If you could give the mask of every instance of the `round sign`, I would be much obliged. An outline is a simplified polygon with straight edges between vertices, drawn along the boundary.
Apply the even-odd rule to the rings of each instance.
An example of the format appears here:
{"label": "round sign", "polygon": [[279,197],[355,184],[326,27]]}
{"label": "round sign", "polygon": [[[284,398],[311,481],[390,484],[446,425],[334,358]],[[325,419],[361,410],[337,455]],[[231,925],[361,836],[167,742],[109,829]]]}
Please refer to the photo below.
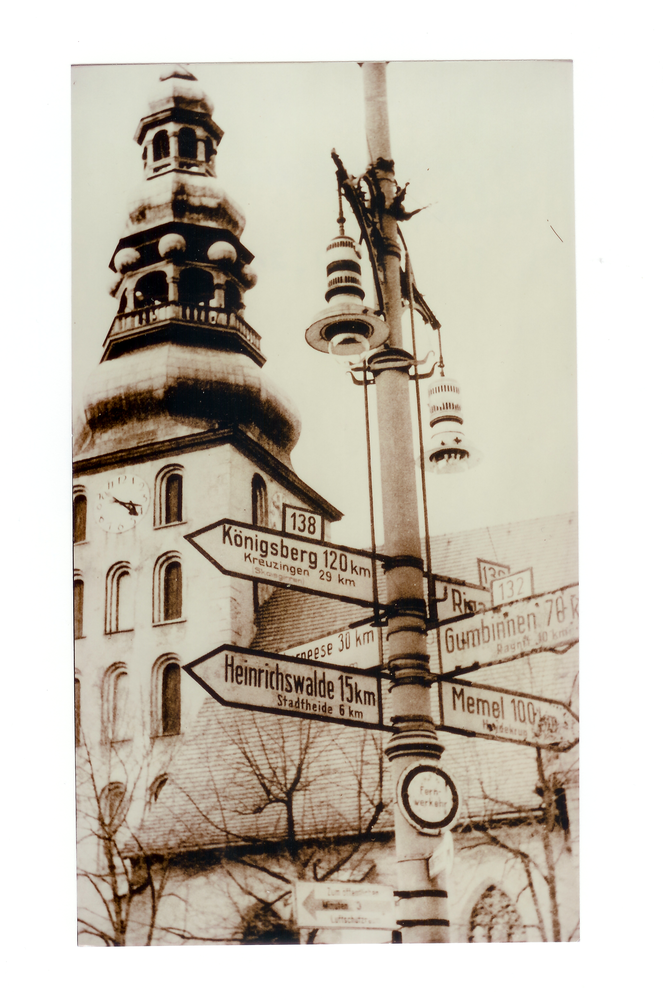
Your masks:
{"label": "round sign", "polygon": [[429,764],[414,764],[404,770],[399,780],[397,791],[400,810],[409,823],[420,832],[435,836],[452,823],[459,810],[459,796],[455,785],[449,775],[440,768]]}

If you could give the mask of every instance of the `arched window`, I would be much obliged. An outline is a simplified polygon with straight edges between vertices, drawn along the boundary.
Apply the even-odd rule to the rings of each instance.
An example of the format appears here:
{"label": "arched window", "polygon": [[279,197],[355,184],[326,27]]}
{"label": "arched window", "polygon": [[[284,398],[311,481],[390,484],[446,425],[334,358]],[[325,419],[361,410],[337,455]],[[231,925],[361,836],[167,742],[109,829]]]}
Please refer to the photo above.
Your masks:
{"label": "arched window", "polygon": [[260,475],[255,474],[252,479],[252,523],[257,526],[268,526],[269,521],[267,488],[264,480]]}
{"label": "arched window", "polygon": [[152,783],[149,790],[149,797],[148,795],[149,804],[153,804],[157,801],[160,794],[168,780],[169,775],[165,773],[158,776]]}
{"label": "arched window", "polygon": [[[268,499],[267,488],[264,480],[260,475],[255,474],[252,479],[252,523],[257,526],[268,526],[269,520]],[[257,613],[261,604],[269,594],[269,590],[263,585],[254,582],[253,587],[253,598],[254,612]]]}
{"label": "arched window", "polygon": [[241,296],[238,288],[233,282],[227,282],[224,287],[224,306],[227,312],[236,312],[241,304]]}
{"label": "arched window", "polygon": [[158,161],[168,157],[170,153],[170,147],[168,133],[164,130],[160,130],[155,136],[153,142],[153,160]]}
{"label": "arched window", "polygon": [[165,519],[166,523],[180,522],[182,519],[182,478],[180,474],[176,473],[172,473],[166,478],[165,489]]}
{"label": "arched window", "polygon": [[156,477],[154,494],[155,500],[154,523],[157,527],[170,524],[183,522],[183,467],[179,465],[169,465],[159,471]]}
{"label": "arched window", "polygon": [[516,908],[506,893],[495,885],[489,885],[482,894],[473,908],[470,920],[468,939],[469,943],[493,943],[520,942],[526,940],[524,927]]}
{"label": "arched window", "polygon": [[126,290],[124,290],[121,297],[118,311],[121,313],[125,313],[127,306],[127,294]]}
{"label": "arched window", "polygon": [[74,581],[74,638],[77,639],[84,637],[83,626],[84,598],[84,580],[79,576],[75,576]]}
{"label": "arched window", "polygon": [[134,301],[136,309],[158,306],[168,302],[168,284],[166,274],[161,271],[153,271],[142,276],[137,282],[134,291]]}
{"label": "arched window", "polygon": [[163,735],[175,735],[180,733],[181,709],[180,684],[180,668],[178,664],[171,662],[163,668],[161,680],[161,731]]}
{"label": "arched window", "polygon": [[112,782],[103,789],[99,797],[100,818],[103,824],[111,831],[115,831],[121,824],[124,817],[123,812],[123,805],[126,794],[126,786],[120,782]]}
{"label": "arched window", "polygon": [[205,158],[207,163],[209,163],[213,156],[215,152],[213,142],[208,136],[205,140]]}
{"label": "arched window", "polygon": [[181,273],[178,285],[178,295],[180,303],[187,305],[207,306],[214,297],[214,279],[210,272],[201,268],[186,268]]}
{"label": "arched window", "polygon": [[81,687],[79,678],[74,678],[74,712],[75,734],[75,745],[79,746],[81,742],[81,696],[80,691]]}
{"label": "arched window", "polygon": [[156,561],[154,575],[154,591],[153,620],[155,624],[182,619],[183,587],[181,557],[176,553],[166,553]]}
{"label": "arched window", "polygon": [[131,738],[129,687],[129,678],[125,664],[117,664],[108,671],[105,680],[103,702],[105,720],[104,718],[106,738],[111,742],[119,742]]}
{"label": "arched window", "polygon": [[171,620],[181,618],[182,608],[182,577],[181,564],[176,561],[171,561],[166,566],[164,570],[164,620]]}
{"label": "arched window", "polygon": [[86,540],[87,500],[85,495],[82,491],[78,491],[74,494],[73,505],[73,540],[75,544]]}
{"label": "arched window", "polygon": [[193,129],[185,127],[180,130],[178,136],[178,150],[180,158],[197,159],[197,142],[196,135]]}
{"label": "arched window", "polygon": [[133,609],[130,565],[126,562],[120,562],[111,567],[106,577],[106,605],[105,628],[106,633],[112,633],[131,630],[133,626]]}

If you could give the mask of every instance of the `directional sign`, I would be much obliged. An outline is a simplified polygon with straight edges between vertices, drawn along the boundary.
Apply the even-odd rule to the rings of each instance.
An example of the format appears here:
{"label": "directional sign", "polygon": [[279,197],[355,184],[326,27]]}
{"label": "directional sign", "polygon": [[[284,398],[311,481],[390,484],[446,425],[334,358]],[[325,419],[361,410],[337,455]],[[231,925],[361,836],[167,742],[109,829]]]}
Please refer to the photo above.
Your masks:
{"label": "directional sign", "polygon": [[383,728],[380,679],[349,668],[326,665],[279,654],[268,653],[225,644],[182,668],[221,704],[308,719],[322,720],[374,729]]}
{"label": "directional sign", "polygon": [[387,886],[362,883],[322,882],[309,882],[299,881],[295,886],[297,922],[301,928],[355,928],[391,930],[397,927],[393,889]]}
{"label": "directional sign", "polygon": [[361,605],[374,605],[373,567],[378,565],[370,553],[341,546],[295,538],[278,531],[227,519],[215,523],[184,536],[199,551],[223,573],[240,578],[322,595]]}
{"label": "directional sign", "polygon": [[442,673],[454,673],[487,665],[509,661],[538,652],[573,644],[578,641],[579,629],[578,604],[578,585],[574,584],[554,591],[504,605],[455,623],[442,621],[440,625],[441,633]]}
{"label": "directional sign", "polygon": [[439,682],[441,730],[565,752],[578,743],[578,718],[564,703],[541,697],[462,681],[443,680]]}
{"label": "directional sign", "polygon": [[380,634],[383,630],[367,625],[362,625],[328,634],[320,638],[288,648],[283,651],[287,655],[310,660],[350,666],[363,670],[379,666],[381,662],[381,647]]}
{"label": "directional sign", "polygon": [[529,568],[524,570],[494,579],[491,583],[492,604],[496,606],[532,596],[534,592],[533,587],[533,570]]}
{"label": "directional sign", "polygon": [[482,612],[490,609],[493,603],[490,590],[474,584],[448,577],[435,575],[435,593],[438,619],[447,621],[470,612]]}

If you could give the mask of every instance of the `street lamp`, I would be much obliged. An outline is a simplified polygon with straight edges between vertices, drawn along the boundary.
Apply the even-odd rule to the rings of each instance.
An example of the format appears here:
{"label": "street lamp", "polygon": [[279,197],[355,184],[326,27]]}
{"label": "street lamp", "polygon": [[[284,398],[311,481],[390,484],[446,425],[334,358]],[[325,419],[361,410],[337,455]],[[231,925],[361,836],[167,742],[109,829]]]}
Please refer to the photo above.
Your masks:
{"label": "street lamp", "polygon": [[[403,241],[398,224],[411,216],[403,208],[405,189],[397,186],[391,154],[386,97],[386,66],[382,63],[363,63],[366,133],[371,162],[362,178],[351,178],[334,152],[339,190],[349,203],[358,222],[373,273],[378,308],[372,311],[363,306],[358,250],[354,241],[344,233],[342,207],[339,213],[340,232],[328,248],[328,306],[306,331],[306,340],[313,348],[357,361],[363,372],[363,385],[375,384],[379,435],[384,534],[383,566],[386,584],[386,602],[380,612],[386,617],[385,663],[391,683],[393,732],[384,751],[391,764],[397,804],[394,810],[397,869],[398,920],[404,942],[449,942],[448,900],[444,872],[431,876],[431,856],[458,812],[458,796],[452,781],[437,764],[445,749],[439,741],[431,709],[430,689],[433,682],[426,642],[427,628],[436,621],[435,609],[426,603],[424,564],[421,554],[415,455],[410,413],[409,379],[416,376],[417,359],[404,348],[401,324],[404,290],[429,322],[434,318],[413,285],[409,264],[401,271]],[[425,456],[426,468],[450,468],[468,463],[471,454],[460,429],[462,421],[457,383],[440,375],[431,385],[429,396],[432,442]]]}

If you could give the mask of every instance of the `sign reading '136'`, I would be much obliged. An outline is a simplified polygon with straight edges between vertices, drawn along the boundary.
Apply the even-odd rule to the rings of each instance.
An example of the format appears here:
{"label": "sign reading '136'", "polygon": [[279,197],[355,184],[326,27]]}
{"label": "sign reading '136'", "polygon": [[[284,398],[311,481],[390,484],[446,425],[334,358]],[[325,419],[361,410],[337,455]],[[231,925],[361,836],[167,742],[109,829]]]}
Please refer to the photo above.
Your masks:
{"label": "sign reading '136'", "polygon": [[268,584],[311,592],[362,605],[374,604],[373,581],[374,561],[370,553],[321,542],[292,537],[281,532],[228,519],[225,519],[186,535],[186,539],[217,567],[223,573]]}
{"label": "sign reading '136'", "polygon": [[578,584],[507,604],[459,622],[443,622],[441,626],[441,639],[442,665],[444,673],[504,662],[534,653],[576,643],[579,637]]}

